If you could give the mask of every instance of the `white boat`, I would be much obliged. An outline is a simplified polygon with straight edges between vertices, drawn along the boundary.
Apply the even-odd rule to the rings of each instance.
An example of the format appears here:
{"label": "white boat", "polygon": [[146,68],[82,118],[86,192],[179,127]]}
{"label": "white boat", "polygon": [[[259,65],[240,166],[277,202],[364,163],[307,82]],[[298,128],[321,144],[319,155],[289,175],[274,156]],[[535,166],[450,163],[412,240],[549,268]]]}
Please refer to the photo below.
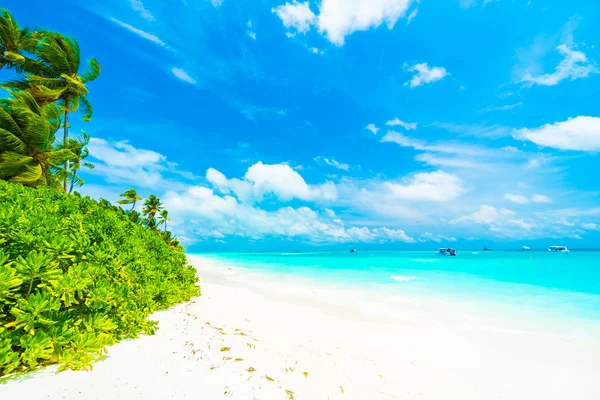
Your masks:
{"label": "white boat", "polygon": [[530,250],[530,247],[526,246],[523,246],[522,249],[523,250],[525,251]]}
{"label": "white boat", "polygon": [[554,252],[569,253],[569,251],[566,246],[552,246],[547,250],[550,252]]}
{"label": "white boat", "polygon": [[456,250],[452,248],[442,248],[438,249],[438,254],[446,256],[456,256],[457,254]]}

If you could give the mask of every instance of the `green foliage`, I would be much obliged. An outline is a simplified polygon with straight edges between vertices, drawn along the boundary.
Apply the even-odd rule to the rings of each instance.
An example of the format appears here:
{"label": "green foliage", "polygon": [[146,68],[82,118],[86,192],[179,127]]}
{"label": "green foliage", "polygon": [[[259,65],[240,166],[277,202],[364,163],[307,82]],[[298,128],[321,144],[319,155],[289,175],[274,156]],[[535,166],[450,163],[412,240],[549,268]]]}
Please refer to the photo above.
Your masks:
{"label": "green foliage", "polygon": [[[92,362],[103,356],[106,347],[122,339],[135,337],[141,333],[153,333],[156,324],[146,318],[152,313],[199,295],[195,270],[187,264],[183,250],[168,232],[153,231],[131,221],[136,216],[108,203],[101,205],[88,197],[70,196],[62,192],[42,187],[35,189],[0,181],[0,375],[33,369],[39,366],[58,362],[62,368],[89,368]],[[165,244],[168,236],[172,246]]]}

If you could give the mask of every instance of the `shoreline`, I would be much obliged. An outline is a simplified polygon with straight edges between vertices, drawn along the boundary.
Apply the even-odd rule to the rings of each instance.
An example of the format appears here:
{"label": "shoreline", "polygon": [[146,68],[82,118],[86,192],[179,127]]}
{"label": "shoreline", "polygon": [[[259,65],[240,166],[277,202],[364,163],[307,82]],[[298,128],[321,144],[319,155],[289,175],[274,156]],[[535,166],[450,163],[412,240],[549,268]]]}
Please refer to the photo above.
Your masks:
{"label": "shoreline", "polygon": [[410,295],[391,297],[383,292],[374,297],[372,292],[326,285],[292,276],[284,277],[227,266],[197,255],[189,255],[187,260],[198,269],[203,296],[152,316],[160,322],[157,335],[122,342],[108,349],[108,357],[94,365],[93,372],[71,371],[54,374],[55,366],[0,384],[0,396],[20,396],[33,400],[50,398],[125,399],[233,398],[238,399],[414,399],[549,399],[577,398],[583,400],[600,398],[600,370],[596,362],[600,357],[600,341],[566,336],[552,332],[516,330],[511,321],[490,314],[486,320],[453,302]]}

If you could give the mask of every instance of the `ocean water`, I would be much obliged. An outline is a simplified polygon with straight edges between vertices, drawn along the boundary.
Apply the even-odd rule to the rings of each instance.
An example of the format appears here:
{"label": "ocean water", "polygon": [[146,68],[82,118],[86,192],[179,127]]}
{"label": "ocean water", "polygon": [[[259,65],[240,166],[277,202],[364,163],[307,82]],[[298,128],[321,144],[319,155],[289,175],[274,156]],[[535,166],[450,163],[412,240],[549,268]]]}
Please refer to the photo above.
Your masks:
{"label": "ocean water", "polygon": [[600,251],[572,251],[568,253],[550,253],[546,251],[460,251],[457,257],[441,256],[432,251],[360,251],[356,253],[341,252],[271,253],[213,253],[200,255],[225,264],[261,272],[308,278],[330,284],[350,286],[358,288],[374,288],[400,294],[414,294],[455,299],[476,304],[507,304],[548,316],[559,315],[590,320],[600,324]]}

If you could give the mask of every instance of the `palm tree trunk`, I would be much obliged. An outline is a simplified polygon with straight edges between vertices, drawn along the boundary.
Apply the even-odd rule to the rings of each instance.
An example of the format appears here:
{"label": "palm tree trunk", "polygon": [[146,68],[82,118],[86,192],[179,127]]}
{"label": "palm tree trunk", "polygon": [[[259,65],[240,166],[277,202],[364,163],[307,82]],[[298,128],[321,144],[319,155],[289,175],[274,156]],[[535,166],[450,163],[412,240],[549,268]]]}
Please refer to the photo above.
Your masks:
{"label": "palm tree trunk", "polygon": [[[74,186],[75,179],[74,179],[72,179],[70,184],[69,191],[68,193],[71,194],[73,190]],[[75,178],[77,173],[77,171],[76,169],[73,173],[74,177]]]}
{"label": "palm tree trunk", "polygon": [[[68,134],[68,111],[65,110],[64,123],[63,129],[64,131],[63,146],[65,150],[67,148]],[[66,175],[64,179],[64,189],[66,193],[68,189],[68,178],[69,160],[66,160],[64,166]],[[68,108],[68,101],[65,101],[66,108]]]}
{"label": "palm tree trunk", "polygon": [[135,202],[134,200],[132,207],[132,209],[130,211],[134,209],[135,207],[136,200]]}
{"label": "palm tree trunk", "polygon": [[9,61],[5,60],[0,64],[0,69],[1,71],[4,67],[8,62]]}

